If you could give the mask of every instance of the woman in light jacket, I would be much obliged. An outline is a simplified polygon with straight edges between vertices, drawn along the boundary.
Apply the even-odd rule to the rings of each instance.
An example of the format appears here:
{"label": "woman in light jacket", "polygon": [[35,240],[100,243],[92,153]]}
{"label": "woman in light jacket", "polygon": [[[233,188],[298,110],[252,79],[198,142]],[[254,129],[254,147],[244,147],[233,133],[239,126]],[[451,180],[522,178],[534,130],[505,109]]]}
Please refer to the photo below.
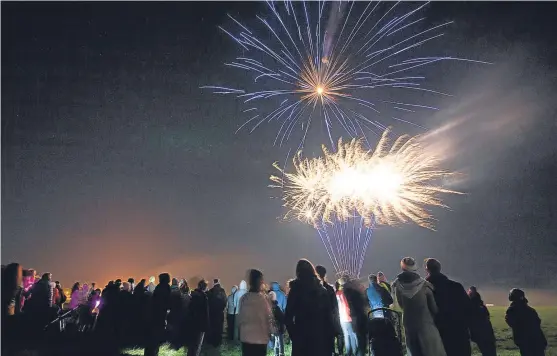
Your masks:
{"label": "woman in light jacket", "polygon": [[405,331],[406,340],[408,355],[415,356],[447,356],[438,330],[434,322],[434,318],[438,311],[433,292],[433,286],[417,273],[417,266],[413,258],[407,257],[401,261],[402,274],[401,272],[393,283],[392,289],[397,302],[403,311],[403,323]]}
{"label": "woman in light jacket", "polygon": [[241,297],[239,304],[240,311],[237,317],[238,319],[239,334],[242,345],[242,356],[265,356],[267,351],[267,345],[270,339],[270,335],[276,333],[272,314],[270,301],[266,294],[262,292],[263,279],[263,275],[261,271],[252,269],[249,274],[249,291]]}

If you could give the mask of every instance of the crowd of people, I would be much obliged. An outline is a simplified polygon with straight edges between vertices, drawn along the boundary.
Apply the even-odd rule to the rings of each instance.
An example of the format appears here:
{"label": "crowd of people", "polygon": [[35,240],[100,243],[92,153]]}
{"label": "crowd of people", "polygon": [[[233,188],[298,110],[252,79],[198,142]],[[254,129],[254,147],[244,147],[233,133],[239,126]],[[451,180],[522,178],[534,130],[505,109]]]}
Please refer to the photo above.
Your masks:
{"label": "crowd of people", "polygon": [[[202,278],[191,291],[186,279],[173,278],[167,273],[160,274],[157,285],[154,277],[136,284],[134,279],[110,281],[102,290],[94,284],[74,283],[69,302],[59,282],[53,282],[51,273],[45,273],[39,278],[34,270],[24,270],[17,262],[2,267],[2,340],[15,341],[18,335],[39,335],[50,322],[70,313],[63,312],[64,306],[72,312],[80,331],[94,331],[108,352],[130,345],[141,345],[145,347],[144,355],[157,355],[161,343],[168,342],[174,350],[186,346],[188,355],[219,355],[224,333],[229,343],[239,343],[244,356],[266,355],[269,348],[273,349],[276,356],[284,356],[286,335],[292,343],[292,356],[365,355],[402,354],[402,350],[384,351],[379,345],[387,345],[388,333],[378,333],[369,320],[379,321],[373,325],[390,325],[393,330],[397,312],[390,308],[396,304],[402,312],[402,323],[407,354],[414,356],[471,356],[471,341],[477,344],[483,356],[496,356],[496,343],[489,312],[476,288],[471,286],[468,291],[442,273],[440,262],[432,258],[424,261],[425,277],[420,276],[415,260],[408,257],[400,261],[401,271],[390,284],[382,272],[369,275],[367,286],[348,276],[340,276],[332,285],[327,282],[327,272],[324,266],[315,266],[303,258],[296,265],[296,277],[285,284],[284,288],[277,282],[265,285],[263,273],[256,269],[249,270],[246,280],[232,287],[228,295],[217,278],[210,284]],[[510,305],[507,310],[505,320],[513,332],[513,338],[523,356],[544,356],[547,344],[537,312],[529,306],[524,291],[514,288],[509,294]]]}

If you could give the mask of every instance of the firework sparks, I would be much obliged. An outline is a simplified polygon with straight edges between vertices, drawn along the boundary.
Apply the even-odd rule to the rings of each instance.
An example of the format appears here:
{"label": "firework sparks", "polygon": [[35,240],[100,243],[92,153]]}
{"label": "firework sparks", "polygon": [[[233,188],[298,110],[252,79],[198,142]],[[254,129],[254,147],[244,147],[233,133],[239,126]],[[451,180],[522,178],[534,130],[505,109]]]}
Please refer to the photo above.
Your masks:
{"label": "firework sparks", "polygon": [[432,217],[427,208],[433,206],[446,207],[439,196],[443,193],[459,193],[437,185],[435,183],[452,174],[438,168],[439,160],[420,145],[419,137],[402,136],[392,142],[389,138],[389,130],[385,130],[374,151],[365,150],[362,140],[354,139],[346,143],[339,140],[337,152],[331,152],[323,145],[323,157],[312,159],[303,158],[300,152],[293,160],[294,172],[290,174],[275,164],[276,168],[282,172],[281,176],[272,176],[271,180],[284,191],[284,204],[288,211],[285,217],[292,217],[311,224],[317,228],[352,218],[356,214],[362,217],[366,225],[376,224],[389,225],[411,222],[427,228],[433,228]]}
{"label": "firework sparks", "polygon": [[448,95],[423,86],[425,77],[408,74],[415,69],[445,60],[454,60],[486,63],[453,57],[411,56],[416,49],[442,36],[442,31],[450,22],[415,31],[415,27],[423,24],[425,18],[416,18],[427,3],[423,3],[409,11],[398,14],[399,3],[323,2],[297,2],[287,1],[283,3],[267,1],[271,15],[269,19],[259,15],[253,29],[228,14],[234,29],[219,28],[238,44],[243,54],[225,65],[248,72],[255,81],[251,88],[230,88],[226,86],[206,86],[201,88],[212,89],[216,93],[234,95],[255,108],[257,112],[239,128],[251,124],[251,133],[264,122],[278,121],[280,127],[275,139],[275,144],[282,145],[296,128],[302,128],[301,148],[315,115],[323,119],[332,146],[333,142],[331,131],[337,124],[352,137],[362,137],[365,131],[381,132],[387,128],[381,121],[388,119],[417,124],[404,115],[410,115],[417,110],[437,110],[437,108],[417,103],[391,102],[392,92],[380,93],[388,89]]}

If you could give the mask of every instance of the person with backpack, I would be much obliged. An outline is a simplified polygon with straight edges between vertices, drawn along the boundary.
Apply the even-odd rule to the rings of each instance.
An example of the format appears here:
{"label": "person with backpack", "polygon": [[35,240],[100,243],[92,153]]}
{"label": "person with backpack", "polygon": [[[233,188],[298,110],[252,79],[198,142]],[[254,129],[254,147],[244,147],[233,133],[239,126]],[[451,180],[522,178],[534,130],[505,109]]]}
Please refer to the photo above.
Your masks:
{"label": "person with backpack", "polygon": [[286,330],[284,322],[284,312],[280,307],[277,299],[277,295],[273,290],[269,294],[271,301],[272,313],[274,318],[276,329],[276,333],[273,335],[274,339],[274,348],[275,356],[285,356],[284,347],[284,334]]}

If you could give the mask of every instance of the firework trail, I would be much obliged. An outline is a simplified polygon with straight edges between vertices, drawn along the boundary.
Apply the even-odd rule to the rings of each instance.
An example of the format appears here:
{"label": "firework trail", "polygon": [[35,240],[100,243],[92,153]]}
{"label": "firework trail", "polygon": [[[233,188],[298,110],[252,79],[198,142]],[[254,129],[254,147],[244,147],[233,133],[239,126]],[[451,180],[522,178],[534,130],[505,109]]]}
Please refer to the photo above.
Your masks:
{"label": "firework trail", "polygon": [[437,108],[419,103],[396,99],[391,90],[448,95],[424,86],[425,76],[412,73],[422,67],[446,60],[480,62],[447,56],[420,56],[415,53],[417,49],[442,36],[442,32],[451,22],[442,23],[423,29],[425,18],[418,15],[428,3],[416,5],[409,11],[401,13],[399,3],[359,2],[267,2],[268,16],[259,16],[248,25],[229,14],[231,29],[219,28],[237,44],[242,53],[225,66],[245,71],[254,81],[238,89],[225,85],[201,87],[216,93],[234,95],[248,105],[244,111],[250,117],[239,129],[249,125],[251,133],[264,122],[278,122],[279,127],[274,143],[280,145],[287,141],[295,130],[301,128],[302,139],[299,148],[303,145],[314,118],[320,118],[326,128],[331,145],[334,145],[331,130],[338,125],[352,137],[363,137],[368,130],[377,134],[386,129],[383,120],[393,120],[418,125],[406,116],[421,110],[437,110]]}
{"label": "firework trail", "polygon": [[402,223],[413,223],[426,228],[433,229],[433,218],[428,210],[431,206],[446,207],[439,196],[443,193],[459,193],[439,186],[438,182],[452,174],[439,169],[439,160],[420,145],[420,137],[401,136],[392,142],[389,138],[389,130],[385,130],[374,151],[366,150],[362,140],[354,139],[346,143],[339,140],[337,152],[331,152],[323,145],[323,157],[311,159],[303,158],[300,152],[293,160],[294,173],[286,172],[275,163],[275,167],[281,172],[281,176],[271,176],[272,187],[282,189],[284,206],[288,209],[285,218],[294,218],[312,225],[318,230],[321,239],[337,272],[343,271],[358,278],[374,225],[396,225]]}
{"label": "firework trail", "polygon": [[420,145],[419,136],[411,137],[404,135],[391,142],[389,138],[389,130],[385,130],[374,151],[365,150],[362,140],[354,139],[346,143],[339,140],[337,152],[331,152],[324,145],[322,158],[306,159],[299,152],[293,160],[294,172],[285,172],[277,164],[273,165],[281,172],[281,176],[271,176],[275,188],[280,187],[284,192],[283,201],[288,210],[286,217],[292,217],[316,226],[350,218],[356,213],[362,217],[367,224],[395,225],[401,223],[412,222],[426,228],[433,228],[432,217],[427,209],[428,206],[446,207],[438,196],[442,193],[458,193],[435,184],[452,174],[438,168],[439,160]]}

